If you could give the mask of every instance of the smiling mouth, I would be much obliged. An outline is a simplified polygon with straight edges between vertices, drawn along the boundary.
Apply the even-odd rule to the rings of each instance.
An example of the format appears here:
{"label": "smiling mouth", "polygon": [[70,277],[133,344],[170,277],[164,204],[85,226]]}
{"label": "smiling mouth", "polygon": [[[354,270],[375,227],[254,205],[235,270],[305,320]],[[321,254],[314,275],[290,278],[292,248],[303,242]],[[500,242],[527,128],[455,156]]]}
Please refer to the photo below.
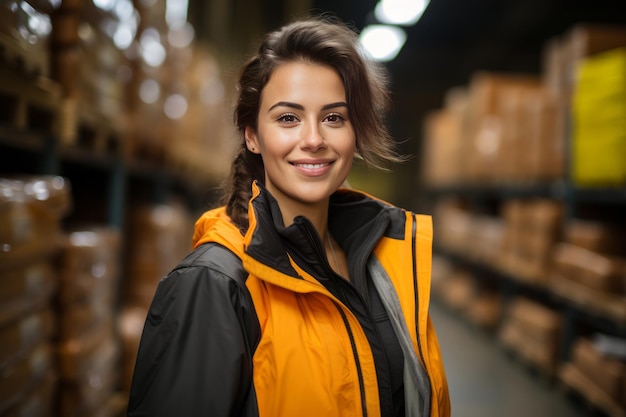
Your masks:
{"label": "smiling mouth", "polygon": [[317,169],[325,167],[330,165],[330,161],[325,163],[314,163],[316,164],[308,163],[295,163],[293,164],[294,166],[306,169]]}

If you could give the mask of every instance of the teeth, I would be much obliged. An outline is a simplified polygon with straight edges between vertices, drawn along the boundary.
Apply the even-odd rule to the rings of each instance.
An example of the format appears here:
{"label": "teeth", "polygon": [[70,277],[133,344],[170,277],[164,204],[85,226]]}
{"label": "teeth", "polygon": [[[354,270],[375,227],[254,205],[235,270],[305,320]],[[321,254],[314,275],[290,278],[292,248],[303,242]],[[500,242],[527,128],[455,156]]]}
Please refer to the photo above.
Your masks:
{"label": "teeth", "polygon": [[329,163],[322,163],[318,164],[296,164],[296,166],[308,169],[315,169],[324,167],[329,165]]}

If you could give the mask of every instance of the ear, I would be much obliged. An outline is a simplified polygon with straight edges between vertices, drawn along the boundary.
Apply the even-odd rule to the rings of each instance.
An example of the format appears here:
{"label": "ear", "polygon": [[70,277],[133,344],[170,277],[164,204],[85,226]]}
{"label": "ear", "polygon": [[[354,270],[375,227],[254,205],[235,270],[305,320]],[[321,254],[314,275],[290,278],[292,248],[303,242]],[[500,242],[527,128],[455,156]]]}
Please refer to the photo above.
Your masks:
{"label": "ear", "polygon": [[244,134],[246,145],[249,151],[256,154],[260,154],[260,148],[258,139],[257,135],[255,131],[252,127],[248,126],[245,129]]}

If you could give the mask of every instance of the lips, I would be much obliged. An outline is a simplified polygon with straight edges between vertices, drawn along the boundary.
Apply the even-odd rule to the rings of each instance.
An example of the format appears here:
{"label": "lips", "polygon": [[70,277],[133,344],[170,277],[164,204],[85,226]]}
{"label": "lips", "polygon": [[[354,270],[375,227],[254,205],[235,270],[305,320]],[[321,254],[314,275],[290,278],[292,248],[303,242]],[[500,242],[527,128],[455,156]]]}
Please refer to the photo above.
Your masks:
{"label": "lips", "polygon": [[328,160],[322,161],[304,161],[292,161],[291,164],[295,167],[297,171],[306,176],[315,177],[323,175],[328,172],[333,162]]}
{"label": "lips", "polygon": [[319,169],[331,165],[329,164],[331,163],[328,162],[324,163],[294,163],[293,165],[301,168],[308,169]]}

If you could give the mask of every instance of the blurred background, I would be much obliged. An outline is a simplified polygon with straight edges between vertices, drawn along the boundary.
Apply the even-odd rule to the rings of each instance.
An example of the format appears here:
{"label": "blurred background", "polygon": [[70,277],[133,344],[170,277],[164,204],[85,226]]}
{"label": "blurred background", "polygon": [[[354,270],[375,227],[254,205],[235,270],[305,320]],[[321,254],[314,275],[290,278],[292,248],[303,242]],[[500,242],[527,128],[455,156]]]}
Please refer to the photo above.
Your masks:
{"label": "blurred background", "polygon": [[[626,1],[530,0],[333,1],[317,0],[10,0],[0,3],[0,416],[123,416],[137,348],[147,310],[158,281],[189,252],[194,220],[216,202],[238,139],[232,125],[234,86],[239,67],[267,31],[306,14],[332,13],[360,32],[365,49],[388,70],[393,106],[388,122],[400,151],[411,159],[382,173],[356,165],[350,178],[351,185],[413,211],[432,214],[435,228],[431,313],[440,339],[450,385],[454,416],[626,416]],[[391,20],[395,4],[401,20]]]}

